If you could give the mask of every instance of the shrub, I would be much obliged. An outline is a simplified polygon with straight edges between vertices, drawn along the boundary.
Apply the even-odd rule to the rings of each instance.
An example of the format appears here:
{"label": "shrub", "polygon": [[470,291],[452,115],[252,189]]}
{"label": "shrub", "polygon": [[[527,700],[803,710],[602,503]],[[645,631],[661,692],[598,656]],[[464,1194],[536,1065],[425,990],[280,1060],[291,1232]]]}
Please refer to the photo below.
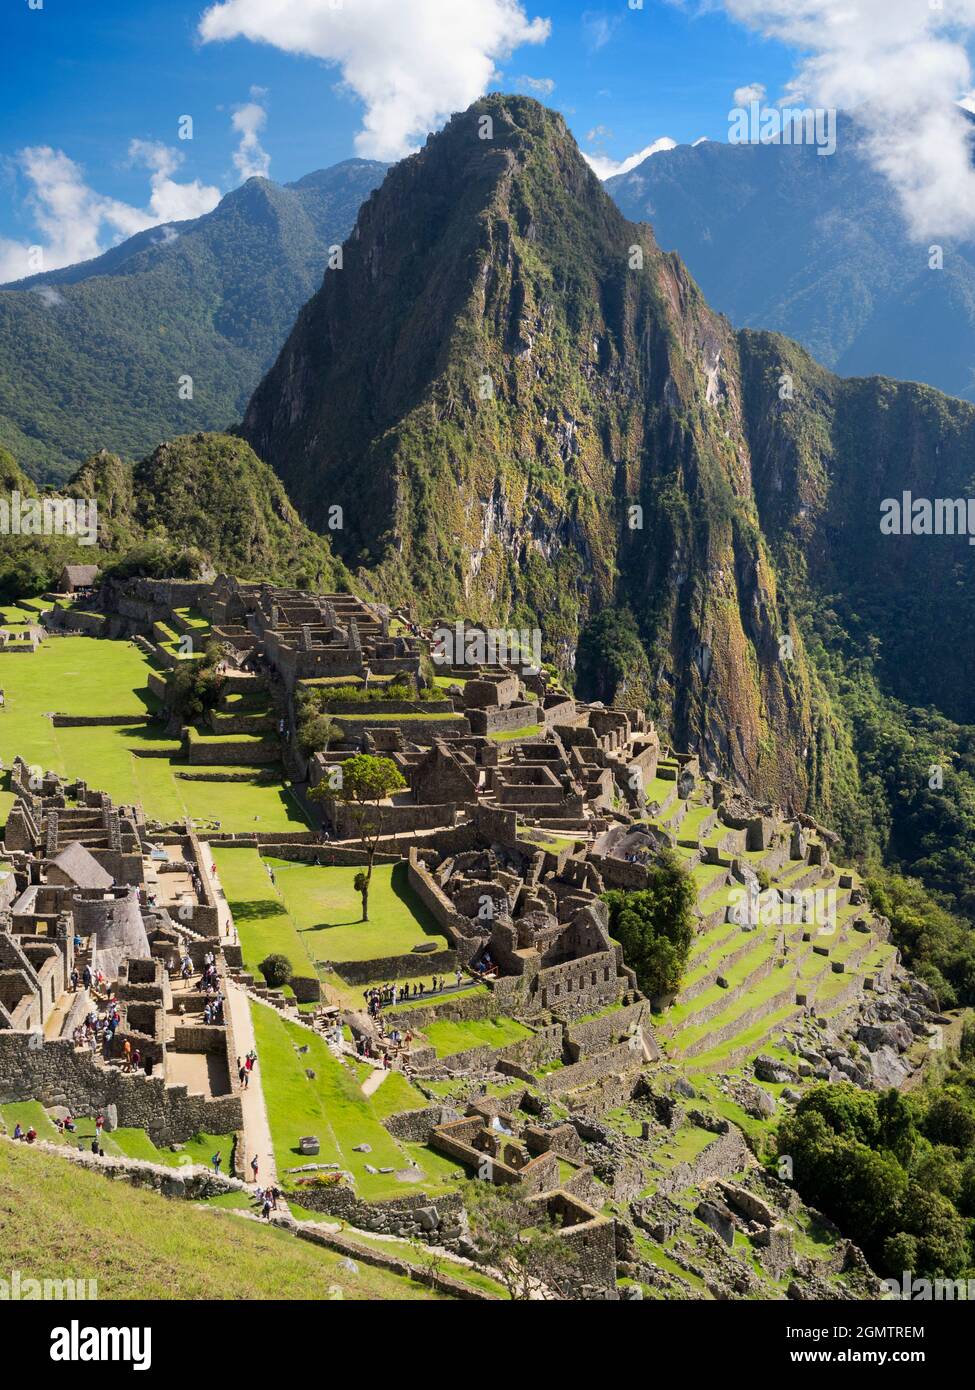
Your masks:
{"label": "shrub", "polygon": [[293,976],[293,969],[289,960],[283,954],[275,953],[266,957],[260,964],[260,969],[268,986],[272,988],[278,988],[289,984]]}

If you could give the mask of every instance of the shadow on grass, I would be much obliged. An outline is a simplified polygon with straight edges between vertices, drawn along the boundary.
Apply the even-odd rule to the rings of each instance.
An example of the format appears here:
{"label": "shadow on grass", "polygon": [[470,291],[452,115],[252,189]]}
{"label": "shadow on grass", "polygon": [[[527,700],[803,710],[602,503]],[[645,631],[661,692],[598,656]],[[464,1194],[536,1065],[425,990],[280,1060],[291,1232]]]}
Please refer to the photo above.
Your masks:
{"label": "shadow on grass", "polygon": [[271,900],[248,900],[240,902],[230,901],[228,905],[235,920],[240,921],[257,920],[280,916],[287,916],[287,910],[278,899]]}
{"label": "shadow on grass", "polygon": [[444,932],[433,915],[414,892],[409,883],[407,861],[399,861],[393,868],[391,879],[391,886],[395,895],[413,915],[424,934],[442,936]]}

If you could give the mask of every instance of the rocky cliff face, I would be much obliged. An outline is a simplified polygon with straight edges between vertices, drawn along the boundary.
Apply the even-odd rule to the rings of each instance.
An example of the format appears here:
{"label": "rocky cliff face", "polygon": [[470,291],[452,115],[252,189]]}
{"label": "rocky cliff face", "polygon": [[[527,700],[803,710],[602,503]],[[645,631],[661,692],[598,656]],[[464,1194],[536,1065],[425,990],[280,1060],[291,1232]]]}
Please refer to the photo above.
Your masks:
{"label": "rocky cliff face", "polygon": [[[330,534],[341,557],[385,594],[434,616],[459,612],[508,625],[539,625],[545,654],[570,673],[579,643],[599,613],[631,610],[646,656],[652,708],[677,745],[697,751],[761,796],[837,819],[840,799],[859,795],[853,732],[835,691],[827,693],[820,611],[833,615],[845,658],[884,647],[904,698],[933,698],[935,674],[919,675],[911,651],[933,658],[943,598],[960,622],[973,602],[962,568],[972,557],[909,543],[895,556],[879,529],[879,493],[966,486],[975,411],[927,389],[883,381],[840,382],[784,338],[735,331],[709,308],[678,257],[660,251],[648,226],[626,221],[582,159],[561,118],[527,99],[494,95],[454,118],[420,153],[396,166],[364,207],[340,267],[329,271],[248,408],[242,432],[278,473],[306,521]],[[961,670],[970,657],[970,623],[947,658],[957,716],[969,716]]]}
{"label": "rocky cliff face", "polygon": [[[775,576],[756,520],[734,333],[707,306],[678,259],[660,252],[648,227],[626,223],[583,161],[561,118],[526,99],[491,96],[456,118],[419,153],[395,168],[364,209],[342,261],[303,312],[277,363],[251,401],[243,431],[257,452],[275,467],[305,518],[322,529],[343,509],[333,540],[346,562],[373,570],[387,593],[434,613],[455,610],[499,622],[540,625],[545,653],[569,669],[583,625],[607,605],[632,605],[675,740],[714,758],[758,790],[794,804],[807,799],[806,755],[816,720],[801,639],[778,610]],[[792,661],[779,660],[782,636],[792,639]]]}

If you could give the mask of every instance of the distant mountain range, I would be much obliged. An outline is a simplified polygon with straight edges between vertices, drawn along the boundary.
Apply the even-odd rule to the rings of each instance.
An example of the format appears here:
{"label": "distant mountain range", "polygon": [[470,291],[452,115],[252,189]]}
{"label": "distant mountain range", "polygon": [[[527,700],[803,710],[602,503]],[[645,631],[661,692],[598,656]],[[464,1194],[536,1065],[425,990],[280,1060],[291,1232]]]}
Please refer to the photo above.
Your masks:
{"label": "distant mountain range", "polygon": [[804,345],[818,360],[841,376],[884,375],[931,384],[950,394],[975,400],[975,245],[944,244],[944,269],[929,269],[929,246],[909,240],[894,192],[859,151],[856,125],[841,115],[835,154],[822,157],[812,145],[736,145],[708,141],[655,154],[630,172],[607,180],[606,188],[628,218],[650,222],[659,245],[677,250],[713,306],[738,326],[780,331]]}
{"label": "distant mountain range", "polygon": [[26,279],[0,290],[0,441],[35,479],[57,481],[73,473],[82,459],[103,447],[129,458],[143,457],[163,439],[191,431],[226,428],[240,419],[251,392],[276,355],[302,305],[320,284],[330,245],[342,242],[351,230],[361,203],[384,178],[386,164],[352,159],[283,186],[261,178],[250,179],[203,217],[142,232],[92,261]]}

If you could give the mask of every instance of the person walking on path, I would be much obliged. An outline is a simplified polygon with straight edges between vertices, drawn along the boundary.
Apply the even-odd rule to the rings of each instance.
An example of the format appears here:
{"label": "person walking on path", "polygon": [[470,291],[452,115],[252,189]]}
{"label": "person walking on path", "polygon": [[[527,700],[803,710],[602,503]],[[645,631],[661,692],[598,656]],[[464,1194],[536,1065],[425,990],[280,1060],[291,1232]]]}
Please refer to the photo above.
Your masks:
{"label": "person walking on path", "polygon": [[222,1154],[218,1151],[212,1155],[211,1160],[215,1175],[219,1176],[220,1172],[220,1168],[222,1161]]}
{"label": "person walking on path", "polygon": [[258,1181],[259,1162],[257,1155],[254,1155],[251,1161],[252,1179],[256,1185]]}

